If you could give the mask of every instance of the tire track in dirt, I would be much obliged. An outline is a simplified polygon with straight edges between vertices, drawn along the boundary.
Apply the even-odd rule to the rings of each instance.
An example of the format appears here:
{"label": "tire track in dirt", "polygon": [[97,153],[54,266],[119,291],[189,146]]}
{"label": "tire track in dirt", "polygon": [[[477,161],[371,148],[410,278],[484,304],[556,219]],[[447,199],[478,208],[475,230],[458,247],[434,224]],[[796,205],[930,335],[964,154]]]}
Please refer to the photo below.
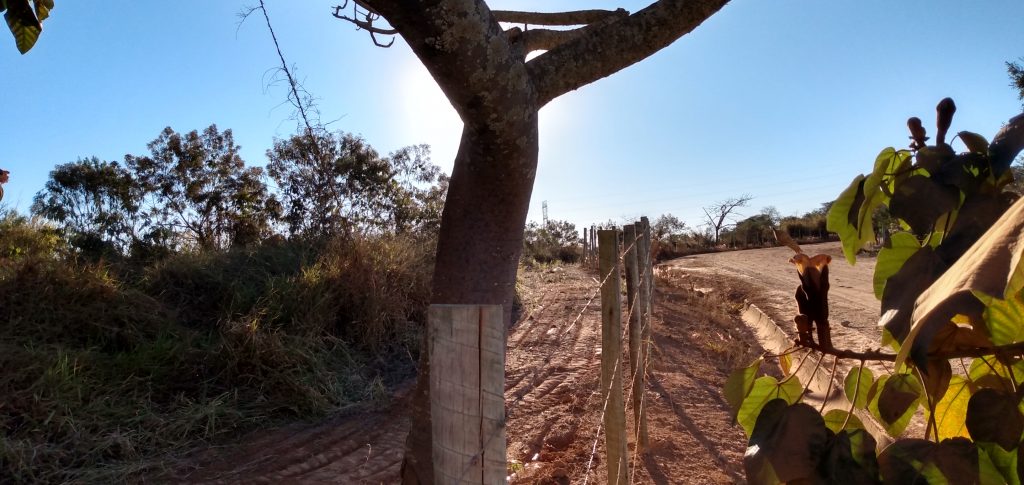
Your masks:
{"label": "tire track in dirt", "polygon": [[[525,472],[538,467],[538,463],[553,464],[555,475],[568,478],[567,464],[558,458],[576,439],[590,393],[597,389],[599,374],[600,320],[599,302],[592,298],[597,287],[590,277],[577,267],[568,267],[557,273],[524,274],[527,286],[548,288],[546,306],[536,317],[532,327],[525,327],[522,321],[514,327],[509,339],[507,367],[509,374],[525,373],[531,376],[526,385],[508,387],[506,392],[508,449],[509,459],[523,464]],[[529,332],[533,339],[520,336]],[[538,339],[538,329],[543,330]]]}
{"label": "tire track in dirt", "polygon": [[[509,330],[506,373],[506,428],[512,483],[564,484],[605,481],[604,446],[600,384],[601,321],[599,301],[589,299],[599,287],[591,274],[578,267],[566,267],[554,272],[526,271],[523,275],[523,286],[538,295],[532,302],[532,310]],[[746,442],[741,429],[731,423],[730,411],[718,391],[724,385],[728,370],[760,353],[754,338],[735,315],[726,315],[722,309],[669,282],[659,282],[655,304],[651,382],[644,394],[652,446],[647,454],[635,456],[633,483],[741,483],[743,479],[741,461]],[[387,410],[346,415],[315,424],[297,424],[244,437],[237,445],[201,455],[188,468],[161,482],[224,484],[245,483],[396,483],[409,425],[407,397],[398,396]],[[621,364],[628,393],[628,363],[625,350]],[[633,412],[627,408],[629,422]]]}
{"label": "tire track in dirt", "polygon": [[407,416],[393,412],[368,412],[333,418],[321,423],[293,425],[249,437],[236,446],[213,451],[196,460],[189,471],[180,471],[167,481],[198,484],[281,483],[392,483],[397,481],[409,421]]}
{"label": "tire track in dirt", "polygon": [[[719,306],[700,301],[692,292],[667,282],[658,282],[652,332],[654,343],[648,388],[643,393],[652,444],[648,453],[637,455],[630,437],[631,483],[675,484],[680,483],[743,483],[741,459],[747,442],[740,427],[732,425],[729,408],[720,391],[734,362],[744,362],[760,353],[756,340],[735,314],[729,315]],[[603,483],[606,479],[605,450],[600,378],[601,315],[596,301],[593,309],[588,309],[578,324],[582,329],[578,340],[561,342],[561,351],[569,357],[567,363],[552,370],[547,381],[528,393],[519,405],[510,405],[508,417],[509,459],[515,461],[512,483],[564,484],[573,483]],[[569,278],[577,278],[575,302],[568,294],[562,311],[543,314],[542,319],[554,322],[573,320],[583,302],[579,294],[598,289],[590,276],[574,268],[567,270],[567,281],[555,285],[570,285]],[[535,348],[509,347],[509,354],[533,365],[544,365],[543,355],[534,354]],[[625,348],[621,363],[627,395],[630,382]],[[632,410],[627,403],[627,428],[632,430]],[[549,306],[560,303],[549,300]]]}

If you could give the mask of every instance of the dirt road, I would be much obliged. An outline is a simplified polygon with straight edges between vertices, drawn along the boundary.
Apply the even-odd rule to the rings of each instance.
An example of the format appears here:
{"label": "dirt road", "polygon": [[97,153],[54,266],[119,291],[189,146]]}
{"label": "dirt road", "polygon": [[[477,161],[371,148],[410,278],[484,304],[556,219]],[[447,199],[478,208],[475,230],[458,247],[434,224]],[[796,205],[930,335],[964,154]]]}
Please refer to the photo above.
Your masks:
{"label": "dirt road", "polygon": [[[733,281],[732,287],[743,287],[751,293],[747,296],[786,331],[796,330],[792,320],[796,312],[794,293],[798,283],[796,269],[788,260],[795,254],[788,247],[694,255],[670,261],[663,265],[664,271],[681,270],[694,277],[695,284],[716,285],[715,279],[722,278]],[[879,303],[873,294],[872,280],[875,264],[875,257],[861,255],[854,266],[847,264],[838,241],[806,246],[802,249],[810,255],[827,254],[833,258],[829,268],[830,277],[829,306],[833,341],[836,347],[857,350],[879,347],[881,334],[877,326]]]}
{"label": "dirt road", "polygon": [[[576,266],[523,274],[524,313],[509,333],[506,375],[506,395],[509,477],[512,483],[569,484],[606,482],[604,432],[600,427],[603,405],[599,391],[601,343],[599,299],[591,299],[599,287],[592,274]],[[637,455],[630,439],[632,483],[743,483],[742,456],[747,443],[742,430],[731,422],[729,408],[720,391],[731,368],[746,364],[761,352],[756,339],[737,316],[735,304],[723,299],[699,296],[685,287],[666,281],[657,288],[650,383],[643,399],[649,415],[651,450],[647,455]],[[398,397],[389,409],[337,417],[322,423],[296,425],[253,435],[232,446],[205,454],[175,476],[176,481],[191,483],[397,483],[403,441],[409,425],[404,397]]]}
{"label": "dirt road", "polygon": [[[651,453],[638,456],[630,439],[632,483],[743,483],[742,458],[746,443],[742,430],[731,422],[729,407],[721,393],[727,374],[763,352],[751,330],[739,319],[737,300],[751,299],[785,328],[794,313],[793,292],[798,280],[787,248],[696,255],[663,264],[655,301],[652,364],[644,400],[649,416]],[[601,328],[597,282],[592,273],[575,266],[543,271],[529,271],[522,275],[523,312],[508,336],[506,395],[509,477],[512,483],[568,484],[605,482],[604,435],[601,424],[603,405],[600,395]],[[175,479],[190,483],[396,483],[408,424],[406,397],[398,395],[387,409],[349,414],[318,423],[299,424],[250,436],[235,445],[203,455]],[[871,292],[872,259],[862,260],[853,268],[844,261],[837,243],[805,247],[807,253],[832,255],[830,301],[835,344],[850,348],[877,346],[879,333],[875,326],[877,302]]]}

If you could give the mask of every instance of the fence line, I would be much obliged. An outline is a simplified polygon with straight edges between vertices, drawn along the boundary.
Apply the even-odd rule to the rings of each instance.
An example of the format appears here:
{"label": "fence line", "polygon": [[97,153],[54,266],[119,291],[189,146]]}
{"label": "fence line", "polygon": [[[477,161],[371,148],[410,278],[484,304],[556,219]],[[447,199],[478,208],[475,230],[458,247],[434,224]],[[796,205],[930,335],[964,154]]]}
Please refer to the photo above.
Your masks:
{"label": "fence line", "polygon": [[[602,345],[602,392],[605,396],[602,411],[584,478],[584,484],[589,483],[589,475],[600,438],[601,429],[604,424],[608,455],[608,484],[621,484],[624,480],[623,472],[627,472],[630,484],[635,478],[635,458],[648,447],[644,392],[651,340],[650,335],[652,283],[653,275],[650,254],[650,225],[645,216],[630,229],[628,225],[623,228],[625,242],[630,243],[628,249],[617,255],[619,260],[629,261],[631,254],[644,254],[642,258],[637,258],[638,266],[642,260],[643,273],[637,275],[638,283],[634,289],[627,288],[627,300],[631,300],[627,319],[630,323],[630,361],[632,376],[627,394],[637,399],[633,400],[635,444],[633,458],[628,465],[621,462],[622,438],[626,433],[624,420],[615,419],[614,415],[618,413],[616,402],[622,403],[622,385],[617,386],[615,377],[619,375],[619,365],[622,359],[621,349],[615,348],[615,359],[605,358],[611,349]],[[604,237],[600,240],[601,273],[617,273],[617,268],[608,268],[608,253],[617,254],[617,234],[615,239]],[[602,316],[608,316],[616,314],[615,308],[620,304],[619,291],[617,287],[608,292],[614,292],[616,298],[610,301],[603,299]],[[603,342],[615,339],[607,333],[614,332],[621,340],[622,330],[603,324]],[[609,418],[609,405],[614,417]],[[628,473],[629,467],[634,467],[633,473]],[[633,324],[634,320],[639,320],[639,326]],[[621,323],[621,316],[615,320]],[[602,289],[608,284],[603,282]],[[639,311],[633,311],[639,305]]]}
{"label": "fence line", "polygon": [[[605,290],[610,296],[602,299],[602,314],[609,310],[606,305],[621,305],[619,266],[630,252],[637,255],[639,285],[634,288],[627,288],[628,308],[627,321],[639,319],[639,340],[635,337],[636,329],[630,331],[630,370],[632,375],[626,395],[640,398],[630,400],[636,426],[633,433],[636,445],[632,459],[628,457],[621,370],[623,330],[629,330],[632,325],[623,329],[621,306],[616,313],[618,327],[602,332],[602,387],[603,401],[591,456],[587,466],[584,483],[588,481],[602,427],[609,441],[618,441],[614,468],[609,454],[609,483],[624,484],[627,477],[631,484],[636,474],[628,471],[634,467],[637,455],[647,448],[645,401],[643,391],[649,358],[650,340],[650,299],[652,271],[650,253],[650,228],[645,217],[632,227],[637,237],[623,241],[626,249],[619,251],[618,239],[622,233],[616,230],[610,230],[613,249],[611,263],[615,270],[601,272],[601,280],[593,279],[597,286],[572,321],[555,338],[551,351],[534,370],[530,379],[531,384],[561,348],[557,344],[579,323],[598,295],[614,280],[614,291]],[[439,483],[478,483],[473,479],[466,479],[470,474],[485,483],[495,483],[494,451],[501,447],[501,474],[508,472],[504,460],[506,415],[504,406],[499,415],[493,412],[488,413],[487,427],[478,427],[478,438],[466,441],[471,447],[475,445],[476,453],[469,454],[464,447],[459,451],[461,471],[451,475],[451,466],[446,465],[448,472]],[[594,226],[585,232],[583,266],[597,267],[599,249],[607,244],[609,236],[605,235],[604,242],[598,244],[598,229]],[[609,421],[614,431],[603,425],[608,417],[607,411],[613,399],[618,401],[616,413],[621,417]],[[513,409],[528,395],[526,391],[507,404],[507,410]],[[439,443],[435,432],[435,450],[450,451],[452,447]],[[502,373],[499,397],[503,405],[504,377]],[[616,338],[608,334],[614,331],[618,338],[618,346],[604,344],[613,342]],[[606,372],[609,377],[608,387],[604,385]],[[604,355],[615,355],[614,359],[606,359]],[[632,355],[634,346],[638,349],[636,356]],[[644,232],[649,243],[644,245]]]}

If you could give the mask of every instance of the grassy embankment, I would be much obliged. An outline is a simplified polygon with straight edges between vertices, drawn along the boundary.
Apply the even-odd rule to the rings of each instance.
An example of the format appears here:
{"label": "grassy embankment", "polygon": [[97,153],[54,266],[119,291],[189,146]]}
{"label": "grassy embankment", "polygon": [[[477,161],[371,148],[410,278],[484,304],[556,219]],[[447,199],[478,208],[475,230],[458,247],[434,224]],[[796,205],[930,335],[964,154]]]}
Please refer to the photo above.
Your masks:
{"label": "grassy embankment", "polygon": [[154,472],[187,450],[283,422],[314,418],[359,403],[379,404],[388,397],[388,386],[413,374],[428,297],[432,244],[403,238],[358,238],[315,245],[292,242],[218,252],[174,255],[157,262],[118,261],[78,262],[51,231],[19,216],[0,215],[0,415],[0,475],[15,482],[111,482]]}

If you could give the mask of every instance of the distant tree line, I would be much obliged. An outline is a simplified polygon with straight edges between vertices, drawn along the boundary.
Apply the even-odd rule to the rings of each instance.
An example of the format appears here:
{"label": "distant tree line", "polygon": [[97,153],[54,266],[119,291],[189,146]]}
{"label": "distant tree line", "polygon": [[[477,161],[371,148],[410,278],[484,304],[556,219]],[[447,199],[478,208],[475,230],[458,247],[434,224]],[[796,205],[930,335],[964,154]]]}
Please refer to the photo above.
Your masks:
{"label": "distant tree line", "polygon": [[[741,219],[736,216],[736,222],[727,224],[717,222],[729,220],[711,212],[713,217],[708,218],[711,222],[697,228],[692,228],[672,214],[664,214],[654,219],[652,226],[655,256],[659,259],[668,259],[698,253],[730,248],[734,249],[765,247],[777,245],[774,230],[786,231],[793,239],[806,242],[831,240],[835,238],[834,234],[828,232],[825,227],[829,203],[825,203],[819,208],[801,215],[781,216],[778,210],[771,206],[763,208],[758,214]],[[723,207],[722,203],[716,203],[715,207]],[[737,199],[749,199],[748,195]]]}
{"label": "distant tree line", "polygon": [[353,134],[324,132],[277,139],[267,153],[267,168],[246,166],[230,129],[221,131],[213,124],[203,130],[179,133],[168,127],[148,145],[149,155],[125,155],[123,162],[86,158],[56,166],[32,205],[32,212],[56,223],[72,246],[83,254],[144,257],[190,250],[218,250],[255,244],[280,237],[314,240],[359,234],[436,234],[449,178],[429,160],[429,147],[422,145],[403,148],[384,157],[364,140]]}

